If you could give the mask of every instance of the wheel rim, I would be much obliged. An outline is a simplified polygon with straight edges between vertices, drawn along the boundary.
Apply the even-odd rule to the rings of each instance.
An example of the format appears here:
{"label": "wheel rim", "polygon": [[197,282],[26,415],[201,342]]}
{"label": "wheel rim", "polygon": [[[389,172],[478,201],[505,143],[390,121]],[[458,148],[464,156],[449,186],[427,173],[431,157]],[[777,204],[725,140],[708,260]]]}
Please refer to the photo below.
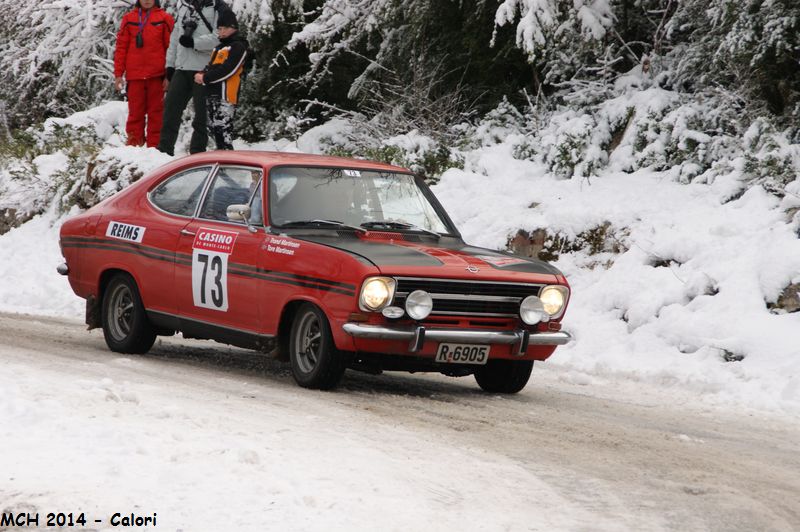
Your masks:
{"label": "wheel rim", "polygon": [[297,329],[297,334],[294,340],[293,350],[298,367],[302,373],[311,373],[318,364],[321,348],[321,332],[319,320],[315,314],[309,312],[302,317]]}
{"label": "wheel rim", "polygon": [[109,299],[108,314],[108,319],[109,331],[114,339],[118,341],[123,341],[128,338],[131,332],[134,314],[134,305],[132,293],[128,286],[124,285],[120,285],[115,287]]}

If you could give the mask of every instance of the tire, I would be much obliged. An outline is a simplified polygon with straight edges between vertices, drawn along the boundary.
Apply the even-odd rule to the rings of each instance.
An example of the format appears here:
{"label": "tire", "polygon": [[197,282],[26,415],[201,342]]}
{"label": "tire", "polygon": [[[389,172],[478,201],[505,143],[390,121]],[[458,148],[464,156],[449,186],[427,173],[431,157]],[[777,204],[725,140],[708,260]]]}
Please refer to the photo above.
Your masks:
{"label": "tire", "polygon": [[346,359],[343,353],[337,350],[333,341],[329,323],[324,313],[315,305],[308,303],[303,303],[296,311],[289,338],[289,355],[293,376],[298,385],[307,388],[326,390],[336,387],[340,381],[346,368]]}
{"label": "tire", "polygon": [[522,390],[526,385],[530,377],[533,366],[533,361],[519,361],[499,359],[489,360],[487,364],[476,371],[474,376],[478,384],[484,391],[492,393],[513,394]]}
{"label": "tire", "polygon": [[142,354],[147,352],[155,342],[156,332],[147,318],[136,284],[132,277],[125,273],[118,273],[110,280],[103,294],[102,311],[102,326],[106,343],[111,351],[132,354]]}

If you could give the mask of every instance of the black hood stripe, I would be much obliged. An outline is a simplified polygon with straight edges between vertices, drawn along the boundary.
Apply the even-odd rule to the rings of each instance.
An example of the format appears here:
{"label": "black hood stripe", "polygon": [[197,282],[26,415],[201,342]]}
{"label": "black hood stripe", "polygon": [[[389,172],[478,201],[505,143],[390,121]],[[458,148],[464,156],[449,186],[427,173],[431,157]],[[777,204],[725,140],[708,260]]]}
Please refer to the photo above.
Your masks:
{"label": "black hood stripe", "polygon": [[[471,262],[481,269],[486,269],[544,275],[561,275],[560,271],[546,262],[540,260],[467,245],[460,238],[444,237],[438,242],[413,243],[405,241],[395,243],[384,240],[366,240],[358,238],[347,239],[332,235],[316,235],[292,235],[293,238],[329,247],[363,257],[378,267],[407,266],[436,268],[444,266],[445,262],[438,257],[426,251],[426,249],[436,249],[463,261],[465,265]],[[483,257],[491,257],[499,259],[496,265]],[[513,259],[512,263],[503,264],[501,259]]]}

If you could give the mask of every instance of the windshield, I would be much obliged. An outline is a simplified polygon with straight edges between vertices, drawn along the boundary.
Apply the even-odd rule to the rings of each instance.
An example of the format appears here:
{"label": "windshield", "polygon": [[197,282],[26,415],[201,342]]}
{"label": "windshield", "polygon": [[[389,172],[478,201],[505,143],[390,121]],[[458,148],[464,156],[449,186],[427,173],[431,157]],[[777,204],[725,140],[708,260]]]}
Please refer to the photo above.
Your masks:
{"label": "windshield", "polygon": [[448,233],[449,229],[425,195],[412,175],[362,170],[281,167],[273,169],[270,175],[269,203],[271,223],[278,226],[317,221],[333,221],[355,227],[365,226],[370,229],[411,230],[421,230],[438,233]]}

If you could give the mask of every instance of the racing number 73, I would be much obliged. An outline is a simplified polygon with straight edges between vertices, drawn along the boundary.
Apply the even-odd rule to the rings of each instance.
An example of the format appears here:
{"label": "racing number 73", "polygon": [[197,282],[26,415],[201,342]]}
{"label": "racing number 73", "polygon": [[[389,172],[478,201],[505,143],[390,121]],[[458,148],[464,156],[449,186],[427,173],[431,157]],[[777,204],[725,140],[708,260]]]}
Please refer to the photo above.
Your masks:
{"label": "racing number 73", "polygon": [[227,286],[227,254],[195,249],[193,253],[192,270],[192,284],[194,305],[200,307],[227,312],[228,307]]}
{"label": "racing number 73", "polygon": [[[222,260],[218,255],[211,258],[211,268],[215,273],[214,281],[215,287],[211,289],[210,293],[214,306],[218,308],[222,306],[223,300],[223,289],[220,281],[222,276]],[[205,254],[198,254],[198,261],[203,263],[203,268],[200,291],[201,302],[206,304],[206,284],[209,256]]]}

